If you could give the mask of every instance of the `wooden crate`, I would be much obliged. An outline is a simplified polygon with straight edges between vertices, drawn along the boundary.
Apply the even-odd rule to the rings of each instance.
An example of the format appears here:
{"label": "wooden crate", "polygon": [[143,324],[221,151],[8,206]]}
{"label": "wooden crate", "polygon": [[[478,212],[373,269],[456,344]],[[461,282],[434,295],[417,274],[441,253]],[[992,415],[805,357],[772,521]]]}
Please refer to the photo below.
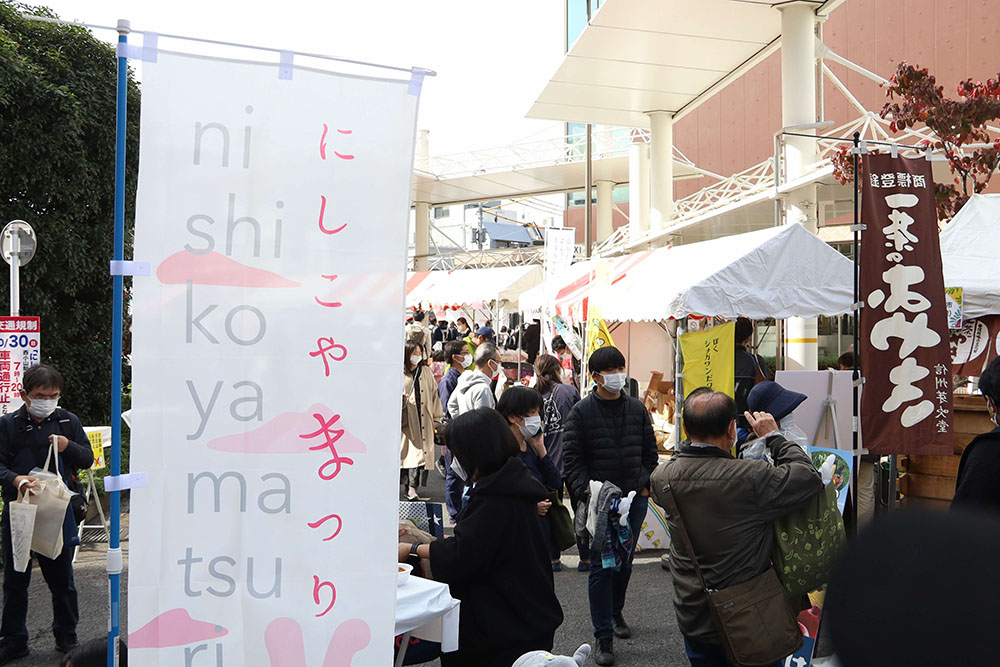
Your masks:
{"label": "wooden crate", "polygon": [[899,489],[903,496],[900,507],[925,507],[946,509],[954,495],[956,480],[962,451],[979,434],[990,431],[994,426],[990,420],[984,397],[976,395],[955,394],[953,404],[954,410],[953,419],[955,442],[954,454],[941,456],[912,455],[899,457],[899,467],[906,472],[899,477]]}

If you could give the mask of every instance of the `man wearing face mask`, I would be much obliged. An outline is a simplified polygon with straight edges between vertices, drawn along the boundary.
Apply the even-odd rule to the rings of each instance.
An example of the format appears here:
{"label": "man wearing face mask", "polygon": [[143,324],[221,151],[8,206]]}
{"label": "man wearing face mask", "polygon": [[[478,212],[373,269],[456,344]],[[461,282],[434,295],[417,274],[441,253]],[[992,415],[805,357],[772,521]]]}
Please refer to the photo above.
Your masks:
{"label": "man wearing face mask", "polygon": [[[771,567],[774,519],[798,509],[823,488],[822,480],[804,449],[780,435],[775,417],[762,411],[743,415],[758,436],[764,439],[774,462],[734,459],[730,452],[737,438],[736,403],[728,395],[702,387],[691,392],[683,404],[682,420],[691,442],[682,445],[670,461],[657,468],[652,476],[653,499],[663,507],[670,507],[665,488],[669,486],[696,554],[686,552],[680,540],[671,541],[670,566],[677,623],[685,639],[686,652],[692,667],[726,667],[729,663],[712,619],[702,581],[695,569],[692,554],[697,560],[709,588],[721,590],[752,579]],[[677,517],[667,514],[671,534],[677,534]]]}
{"label": "man wearing face mask", "polygon": [[[455,340],[446,343],[443,350],[446,358],[449,362],[449,368],[445,375],[438,384],[438,392],[440,400],[445,412],[445,419],[449,421],[457,416],[450,413],[448,407],[450,399],[456,388],[460,377],[466,367],[473,363],[472,355],[468,353],[467,347],[463,342]],[[456,517],[461,508],[464,483],[459,478],[452,467],[452,457],[450,452],[446,450],[445,455],[445,492],[446,504],[450,517]]]}
{"label": "man wearing face mask", "polygon": [[[595,350],[587,365],[598,388],[571,409],[564,428],[564,471],[575,497],[589,498],[589,481],[610,482],[619,488],[623,497],[635,490],[636,496],[627,515],[632,535],[638,535],[647,510],[650,474],[657,465],[656,441],[648,413],[642,402],[623,393],[626,382],[625,358],[617,348],[605,347]],[[614,665],[613,637],[628,638],[632,633],[624,619],[623,612],[634,552],[634,544],[618,570],[601,567],[602,553],[592,551],[589,578],[590,611],[598,646],[594,657],[598,665]]]}
{"label": "man wearing face mask", "polygon": [[[1000,426],[973,439],[962,453],[956,484],[956,489],[951,508],[955,510],[978,510],[993,513],[1000,512]],[[1000,358],[994,358],[983,371],[978,386],[984,397],[990,418],[994,425],[1000,424]]]}
{"label": "man wearing face mask", "polygon": [[[37,479],[29,474],[32,469],[44,467],[52,436],[56,438],[59,455],[58,470],[69,487],[76,470],[89,468],[94,460],[88,439],[78,418],[70,412],[57,407],[64,381],[60,373],[49,365],[35,365],[23,374],[21,397],[25,404],[15,412],[0,417],[0,482],[4,502],[9,503],[17,498],[19,488],[26,492],[37,487]],[[64,525],[64,550],[58,558],[52,559],[33,554],[51,591],[53,608],[53,630],[57,650],[65,653],[77,645],[76,629],[79,617],[78,604],[72,568],[73,550],[79,542],[70,505]],[[14,570],[9,515],[4,510],[2,525],[2,552],[4,564],[4,590],[2,624],[0,628],[0,666],[28,654],[28,632],[26,623],[31,566],[23,573]],[[50,472],[56,472],[56,460],[49,465]]]}

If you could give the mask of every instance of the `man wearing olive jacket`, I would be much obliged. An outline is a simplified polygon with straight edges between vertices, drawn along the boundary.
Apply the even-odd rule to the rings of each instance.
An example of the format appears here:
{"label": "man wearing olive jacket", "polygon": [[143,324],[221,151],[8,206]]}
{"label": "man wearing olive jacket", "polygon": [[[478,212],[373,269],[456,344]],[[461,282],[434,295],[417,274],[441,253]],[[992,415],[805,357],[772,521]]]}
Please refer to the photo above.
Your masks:
{"label": "man wearing olive jacket", "polygon": [[[631,491],[637,492],[627,516],[632,536],[638,536],[647,511],[649,490],[649,476],[657,464],[656,441],[648,413],[642,402],[623,393],[626,380],[625,358],[617,348],[605,347],[596,350],[587,363],[597,386],[596,390],[574,405],[566,420],[563,435],[563,456],[565,476],[575,498],[588,499],[590,481],[610,482],[619,488],[623,498]],[[622,616],[634,555],[634,542],[619,570],[602,567],[602,554],[592,550],[588,584],[590,609],[597,646],[594,656],[598,665],[614,665],[613,638],[629,638],[632,632]]]}
{"label": "man wearing olive jacket", "polygon": [[[774,520],[799,508],[824,488],[821,479],[805,449],[777,433],[778,425],[769,413],[744,413],[755,434],[765,439],[774,461],[734,459],[729,452],[736,439],[736,405],[729,396],[703,388],[690,393],[683,407],[683,423],[691,443],[682,445],[669,462],[658,467],[651,477],[651,493],[655,501],[666,508],[665,489],[669,484],[709,589],[723,589],[749,580],[771,567]],[[704,589],[689,553],[685,552],[681,540],[673,540],[670,549],[670,566],[674,587],[674,601],[678,625],[685,638],[685,649],[693,667],[727,667],[726,655],[711,617]],[[671,534],[678,530],[675,516],[667,516]]]}

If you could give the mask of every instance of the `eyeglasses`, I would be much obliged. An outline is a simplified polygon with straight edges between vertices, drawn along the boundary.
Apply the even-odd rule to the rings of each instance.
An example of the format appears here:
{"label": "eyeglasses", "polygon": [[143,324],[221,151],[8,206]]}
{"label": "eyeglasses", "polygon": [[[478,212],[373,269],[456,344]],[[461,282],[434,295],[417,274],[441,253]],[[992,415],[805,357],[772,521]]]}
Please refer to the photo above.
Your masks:
{"label": "eyeglasses", "polygon": [[61,391],[53,394],[28,394],[29,399],[34,400],[58,400],[61,396]]}

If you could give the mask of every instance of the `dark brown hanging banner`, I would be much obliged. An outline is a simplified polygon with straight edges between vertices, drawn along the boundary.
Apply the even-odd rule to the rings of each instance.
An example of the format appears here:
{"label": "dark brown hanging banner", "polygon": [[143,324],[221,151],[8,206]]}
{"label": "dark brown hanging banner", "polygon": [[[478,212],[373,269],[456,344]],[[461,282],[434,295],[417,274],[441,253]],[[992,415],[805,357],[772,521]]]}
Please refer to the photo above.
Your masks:
{"label": "dark brown hanging banner", "polygon": [[952,367],[931,165],[928,161],[870,154],[863,156],[863,197],[862,220],[865,225],[860,260],[860,295],[865,304],[861,314],[860,361],[866,380],[862,393],[861,424],[863,446],[876,454],[952,454],[955,445],[952,427]]}

